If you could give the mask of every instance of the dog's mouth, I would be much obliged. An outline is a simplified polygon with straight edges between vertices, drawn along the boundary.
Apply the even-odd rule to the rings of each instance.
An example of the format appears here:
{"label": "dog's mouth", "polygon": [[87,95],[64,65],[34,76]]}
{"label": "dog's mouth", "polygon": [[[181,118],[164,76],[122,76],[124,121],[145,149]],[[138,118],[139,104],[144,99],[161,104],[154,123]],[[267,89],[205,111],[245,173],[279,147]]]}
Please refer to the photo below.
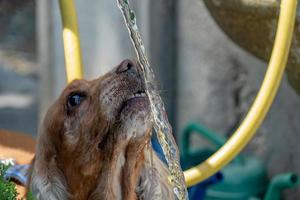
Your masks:
{"label": "dog's mouth", "polygon": [[127,101],[131,101],[139,98],[146,98],[147,97],[145,91],[144,90],[140,90],[136,92],[128,97]]}
{"label": "dog's mouth", "polygon": [[149,103],[145,90],[139,90],[137,91],[130,95],[128,95],[127,99],[126,97],[122,104],[119,111],[119,114],[124,113],[122,112],[139,111],[148,110],[149,104]]}

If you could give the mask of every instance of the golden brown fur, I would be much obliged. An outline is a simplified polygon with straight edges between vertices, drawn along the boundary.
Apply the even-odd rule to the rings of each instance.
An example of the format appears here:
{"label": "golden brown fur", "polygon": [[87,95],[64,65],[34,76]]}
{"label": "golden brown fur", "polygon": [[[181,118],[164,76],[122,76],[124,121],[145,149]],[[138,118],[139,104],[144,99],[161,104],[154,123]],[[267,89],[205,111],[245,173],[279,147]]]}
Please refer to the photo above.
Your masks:
{"label": "golden brown fur", "polygon": [[[99,199],[111,200],[116,199],[132,200],[139,199],[173,199],[172,190],[167,181],[167,172],[163,163],[153,154],[154,162],[151,167],[149,154],[153,153],[149,143],[152,127],[148,100],[142,95],[144,91],[144,85],[133,62],[129,60],[125,60],[116,68],[104,76],[91,81],[81,80],[76,80],[69,84],[58,99],[50,108],[40,129],[37,145],[35,158],[33,162],[29,187],[37,199],[48,200],[56,200],[72,199],[76,200]],[[135,94],[140,96],[131,97]]]}

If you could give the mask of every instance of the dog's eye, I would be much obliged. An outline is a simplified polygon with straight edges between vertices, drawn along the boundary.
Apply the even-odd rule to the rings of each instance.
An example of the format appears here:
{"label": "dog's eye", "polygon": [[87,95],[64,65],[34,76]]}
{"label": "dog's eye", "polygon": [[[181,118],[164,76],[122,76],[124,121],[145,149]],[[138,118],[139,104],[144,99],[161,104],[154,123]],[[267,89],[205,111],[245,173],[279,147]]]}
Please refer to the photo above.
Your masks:
{"label": "dog's eye", "polygon": [[84,94],[79,93],[75,93],[75,94],[70,95],[68,99],[68,106],[70,107],[74,107],[80,105],[80,104],[86,97],[86,95]]}

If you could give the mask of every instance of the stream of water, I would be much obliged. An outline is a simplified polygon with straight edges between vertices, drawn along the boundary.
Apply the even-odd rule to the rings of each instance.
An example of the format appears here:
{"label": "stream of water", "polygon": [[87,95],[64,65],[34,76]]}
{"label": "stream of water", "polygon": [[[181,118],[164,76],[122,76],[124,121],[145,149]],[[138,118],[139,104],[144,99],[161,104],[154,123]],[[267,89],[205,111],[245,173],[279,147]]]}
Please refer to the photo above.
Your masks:
{"label": "stream of water", "polygon": [[160,96],[157,92],[155,84],[155,77],[147,58],[142,40],[137,26],[135,13],[133,11],[130,7],[128,0],[117,0],[117,2],[122,14],[129,32],[131,40],[137,55],[139,63],[141,67],[140,72],[143,76],[145,82],[146,92],[150,102],[152,114],[154,122],[154,129],[159,142],[162,148],[168,165],[169,173],[169,180],[173,187],[173,191],[177,199],[182,200],[187,200],[188,198],[184,177],[182,170],[180,166],[179,157],[179,152],[176,143],[172,134],[172,128],[169,123],[165,109],[164,104]]}

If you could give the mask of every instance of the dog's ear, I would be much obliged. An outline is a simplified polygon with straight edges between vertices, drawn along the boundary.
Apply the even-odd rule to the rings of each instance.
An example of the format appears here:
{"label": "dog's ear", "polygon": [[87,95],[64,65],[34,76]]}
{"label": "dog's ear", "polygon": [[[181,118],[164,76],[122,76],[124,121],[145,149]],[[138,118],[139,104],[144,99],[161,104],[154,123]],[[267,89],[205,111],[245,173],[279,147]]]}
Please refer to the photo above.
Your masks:
{"label": "dog's ear", "polygon": [[149,161],[146,161],[142,170],[139,183],[136,189],[136,194],[137,192],[138,199],[145,199],[149,200],[164,199],[174,199],[174,195],[172,190],[172,186],[168,183],[168,171],[165,165],[157,156],[153,151],[153,162],[151,165]]}
{"label": "dog's ear", "polygon": [[69,199],[70,196],[67,190],[67,184],[63,174],[57,165],[55,147],[51,141],[48,134],[40,134],[39,142],[36,151],[36,155],[33,161],[29,183],[29,189],[33,195],[37,200],[64,200]]}

